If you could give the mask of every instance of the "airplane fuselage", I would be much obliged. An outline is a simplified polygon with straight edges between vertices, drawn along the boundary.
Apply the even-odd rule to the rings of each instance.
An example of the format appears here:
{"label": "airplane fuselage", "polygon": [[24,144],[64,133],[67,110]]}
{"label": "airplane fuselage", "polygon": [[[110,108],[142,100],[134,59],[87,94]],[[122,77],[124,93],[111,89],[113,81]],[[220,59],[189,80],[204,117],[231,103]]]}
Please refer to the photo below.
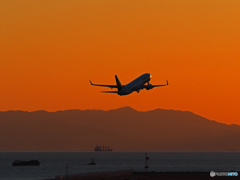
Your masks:
{"label": "airplane fuselage", "polygon": [[144,84],[148,83],[151,79],[151,75],[150,73],[146,73],[142,75],[137,78],[124,86],[123,86],[122,90],[118,92],[118,95],[127,95],[133,92],[134,91],[138,91],[144,88]]}

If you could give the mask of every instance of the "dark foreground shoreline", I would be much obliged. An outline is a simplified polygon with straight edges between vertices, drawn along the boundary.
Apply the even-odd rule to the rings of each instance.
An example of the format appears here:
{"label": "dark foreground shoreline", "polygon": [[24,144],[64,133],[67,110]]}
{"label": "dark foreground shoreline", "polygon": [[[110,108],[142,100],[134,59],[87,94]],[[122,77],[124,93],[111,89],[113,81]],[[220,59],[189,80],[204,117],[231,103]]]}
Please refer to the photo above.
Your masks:
{"label": "dark foreground shoreline", "polygon": [[146,174],[144,173],[140,173],[134,172],[133,175],[135,179],[136,180],[153,180],[160,179],[173,180],[178,179],[183,180],[187,179],[188,180],[196,180],[209,179],[213,180],[220,179],[218,180],[225,179],[237,179],[240,177],[234,177],[218,176],[212,177],[210,176],[210,172],[151,172]]}
{"label": "dark foreground shoreline", "polygon": [[177,179],[184,180],[196,180],[209,179],[213,180],[232,179],[236,179],[240,178],[238,176],[234,177],[219,176],[212,177],[210,176],[210,172],[145,172],[136,172],[132,170],[127,170],[123,171],[106,172],[98,173],[94,173],[69,175],[57,176],[53,179],[47,179],[50,180],[159,180],[157,179],[164,180],[173,180]]}

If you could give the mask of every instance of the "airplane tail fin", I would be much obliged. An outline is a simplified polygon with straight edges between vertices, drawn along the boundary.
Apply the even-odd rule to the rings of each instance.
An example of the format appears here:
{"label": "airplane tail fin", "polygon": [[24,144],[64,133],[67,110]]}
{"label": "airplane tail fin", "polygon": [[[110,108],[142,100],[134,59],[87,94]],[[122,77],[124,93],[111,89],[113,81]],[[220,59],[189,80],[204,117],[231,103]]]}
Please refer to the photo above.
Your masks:
{"label": "airplane tail fin", "polygon": [[121,82],[119,80],[116,74],[115,76],[116,82],[118,89],[119,92],[122,88]]}

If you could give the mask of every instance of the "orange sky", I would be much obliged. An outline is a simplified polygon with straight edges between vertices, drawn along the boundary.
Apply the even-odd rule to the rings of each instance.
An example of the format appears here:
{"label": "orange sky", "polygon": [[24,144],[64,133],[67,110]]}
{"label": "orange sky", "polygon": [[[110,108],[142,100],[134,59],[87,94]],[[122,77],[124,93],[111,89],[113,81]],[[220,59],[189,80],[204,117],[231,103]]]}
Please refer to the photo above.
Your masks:
{"label": "orange sky", "polygon": [[[130,106],[138,110],[148,110],[157,108],[187,110],[216,121],[223,122],[229,124],[233,123],[240,124],[240,71],[240,1],[222,0],[170,0],[148,0],[123,1],[103,0],[99,1],[95,0],[53,0],[49,1],[35,0],[0,0],[0,83],[0,110],[23,110],[32,111],[41,109],[51,111],[70,109],[112,109],[124,106]],[[163,84],[167,78],[170,84],[168,87],[164,87],[120,97],[115,94],[104,94],[99,91],[111,89],[90,86],[89,79],[96,83],[115,84],[114,74],[117,74],[123,85],[146,72],[152,73],[152,84]]]}

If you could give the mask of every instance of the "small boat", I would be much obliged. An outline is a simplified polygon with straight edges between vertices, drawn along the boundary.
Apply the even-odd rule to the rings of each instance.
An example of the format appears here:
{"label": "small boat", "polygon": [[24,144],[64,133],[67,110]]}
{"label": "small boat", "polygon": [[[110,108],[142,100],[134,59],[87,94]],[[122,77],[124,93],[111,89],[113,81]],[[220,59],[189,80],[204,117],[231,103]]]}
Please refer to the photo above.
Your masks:
{"label": "small boat", "polygon": [[41,163],[37,160],[24,161],[20,160],[14,160],[16,161],[12,162],[12,166],[39,166],[40,164]]}
{"label": "small boat", "polygon": [[96,164],[93,159],[92,157],[92,161],[89,163],[87,164],[90,165],[96,165]]}

